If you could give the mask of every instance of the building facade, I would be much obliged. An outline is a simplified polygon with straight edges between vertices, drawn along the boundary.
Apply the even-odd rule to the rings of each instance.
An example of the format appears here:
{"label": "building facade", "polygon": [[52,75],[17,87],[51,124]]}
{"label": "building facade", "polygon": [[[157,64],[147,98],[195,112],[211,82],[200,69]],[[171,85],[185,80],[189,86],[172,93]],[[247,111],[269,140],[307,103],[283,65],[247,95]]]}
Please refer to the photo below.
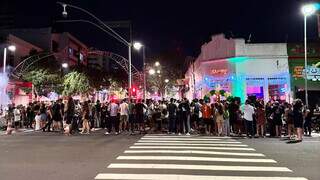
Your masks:
{"label": "building facade", "polygon": [[[289,67],[290,74],[291,78],[291,91],[295,98],[299,98],[305,101],[305,68],[304,49],[304,45],[301,43],[290,43],[288,45]],[[320,102],[320,43],[308,43],[307,56],[308,54],[307,65],[308,65],[307,72],[307,82],[309,98],[308,99],[310,105],[319,104]]]}
{"label": "building facade", "polygon": [[233,96],[240,97],[242,102],[251,96],[268,101],[272,99],[275,100],[285,100],[289,101],[291,97],[290,88],[291,90],[288,63],[287,46],[283,43],[264,43],[258,44],[246,43],[244,39],[226,39],[223,34],[213,36],[210,42],[204,44],[201,48],[201,53],[193,64],[191,64],[185,76],[188,82],[189,90],[187,93],[187,98],[202,98],[212,90],[224,90]]}

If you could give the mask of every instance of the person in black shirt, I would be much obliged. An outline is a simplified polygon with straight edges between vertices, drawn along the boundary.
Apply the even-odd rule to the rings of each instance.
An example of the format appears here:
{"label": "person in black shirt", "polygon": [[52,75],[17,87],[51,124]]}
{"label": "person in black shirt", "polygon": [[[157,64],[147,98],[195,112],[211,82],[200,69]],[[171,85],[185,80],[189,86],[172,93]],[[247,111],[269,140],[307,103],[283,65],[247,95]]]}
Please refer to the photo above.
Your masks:
{"label": "person in black shirt", "polygon": [[177,108],[176,103],[175,105],[174,100],[175,99],[171,98],[167,108],[168,109],[169,117],[169,133],[174,134],[176,130],[175,125],[176,118]]}
{"label": "person in black shirt", "polygon": [[69,135],[73,133],[73,132],[76,128],[74,116],[75,114],[75,106],[74,101],[72,97],[69,97],[67,105],[66,116],[66,124],[68,124],[68,130],[66,132],[67,135]]}
{"label": "person in black shirt", "polygon": [[313,113],[313,109],[307,109],[305,113],[305,118],[304,127],[304,131],[306,136],[311,136],[311,130],[312,132],[311,128],[311,124]]}
{"label": "person in black shirt", "polygon": [[107,117],[109,115],[106,113],[108,113],[107,109],[108,109],[105,103],[103,103],[101,107],[101,128],[103,128],[103,129],[107,127],[106,125],[107,121]]}
{"label": "person in black shirt", "polygon": [[61,104],[60,106],[59,101],[58,101],[54,103],[52,108],[53,116],[53,120],[55,123],[54,128],[56,128],[56,124],[58,124],[59,127],[60,125],[60,130],[63,131],[62,113]]}
{"label": "person in black shirt", "polygon": [[274,105],[273,110],[273,123],[275,124],[276,136],[277,137],[281,137],[282,123],[282,114],[284,114],[284,109],[283,111],[282,105],[281,107],[277,101]]}
{"label": "person in black shirt", "polygon": [[141,131],[141,127],[145,133],[144,118],[144,109],[146,109],[146,107],[142,102],[140,99],[137,104],[136,102],[135,109],[136,123],[138,123]]}
{"label": "person in black shirt", "polygon": [[27,117],[27,121],[26,125],[27,129],[28,127],[33,128],[32,125],[35,117],[34,108],[33,110],[33,105],[34,104],[30,103],[29,104],[26,111]]}
{"label": "person in black shirt", "polygon": [[190,106],[188,101],[185,97],[181,103],[180,103],[178,107],[181,112],[181,118],[185,131],[186,135],[190,135],[190,116],[189,118],[190,112]]}
{"label": "person in black shirt", "polygon": [[294,125],[296,129],[297,133],[297,138],[296,142],[300,142],[302,141],[303,129],[302,131],[303,125],[303,114],[302,109],[303,105],[301,100],[299,98],[295,103],[293,107],[293,115]]}
{"label": "person in black shirt", "polygon": [[101,104],[99,100],[97,100],[95,107],[95,112],[96,110],[95,115],[95,126],[96,128],[100,128],[101,124]]}

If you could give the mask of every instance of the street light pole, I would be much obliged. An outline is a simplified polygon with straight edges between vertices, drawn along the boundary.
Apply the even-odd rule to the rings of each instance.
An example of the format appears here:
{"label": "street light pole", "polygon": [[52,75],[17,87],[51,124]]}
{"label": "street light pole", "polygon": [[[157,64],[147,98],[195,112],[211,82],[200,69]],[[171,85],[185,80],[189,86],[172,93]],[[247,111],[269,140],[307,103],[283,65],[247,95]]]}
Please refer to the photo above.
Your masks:
{"label": "street light pole", "polygon": [[143,53],[142,51],[143,55],[143,84],[144,82],[143,86],[144,84],[143,93],[144,102],[146,103],[146,93],[147,89],[146,89],[147,87],[146,82],[147,84],[146,77],[146,64],[145,60],[146,60],[145,50],[145,46],[143,46],[142,49]]}
{"label": "street light pole", "polygon": [[[126,40],[112,29],[112,28],[107,25],[101,20],[93,14],[90,12],[80,7],[73,5],[60,2],[57,2],[57,4],[60,4],[63,8],[63,10],[62,15],[66,17],[68,13],[67,14],[66,8],[69,7],[76,9],[83,12],[88,15],[94,19],[104,27],[110,31],[112,32],[104,31],[108,34],[116,39],[120,42],[125,44],[128,48],[128,61],[129,65],[128,70],[129,70],[128,77],[128,85],[129,99],[131,98],[131,94],[132,80],[132,69],[131,71],[132,61],[131,63],[132,56],[131,51],[132,43]],[[97,25],[96,24],[89,21],[85,21],[87,22],[96,25],[98,28],[103,29],[101,26]],[[82,20],[80,21],[84,21],[86,20]],[[131,32],[130,33],[131,35]]]}
{"label": "street light pole", "polygon": [[304,61],[305,71],[304,76],[305,74],[305,99],[306,107],[308,107],[308,89],[307,74],[307,15],[304,15]]}
{"label": "street light pole", "polygon": [[307,71],[307,17],[310,16],[316,12],[319,8],[319,4],[307,4],[302,7],[302,9],[301,9],[304,16],[304,69],[305,87],[305,104],[307,108],[309,104],[308,101],[308,88]]}
{"label": "street light pole", "polygon": [[131,58],[131,53],[132,55],[131,50],[131,43],[129,43],[128,48],[128,56],[129,68],[128,66],[129,76],[128,74],[129,78],[128,76],[129,91],[129,100],[131,96],[131,91],[130,93],[132,86],[132,76],[131,63],[132,65]]}

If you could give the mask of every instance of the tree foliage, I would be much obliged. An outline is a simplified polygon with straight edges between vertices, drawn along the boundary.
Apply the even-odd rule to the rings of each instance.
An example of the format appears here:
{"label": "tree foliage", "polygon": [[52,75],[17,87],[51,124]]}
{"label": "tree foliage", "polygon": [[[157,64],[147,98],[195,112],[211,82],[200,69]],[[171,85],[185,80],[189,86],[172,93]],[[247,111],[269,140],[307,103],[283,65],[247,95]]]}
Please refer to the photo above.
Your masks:
{"label": "tree foliage", "polygon": [[55,73],[52,73],[45,69],[37,69],[30,71],[25,74],[24,73],[23,80],[27,81],[32,82],[33,85],[35,90],[36,95],[40,95],[45,91],[49,89],[52,90],[57,91],[58,87],[61,82],[61,79],[59,75]]}
{"label": "tree foliage", "polygon": [[64,86],[63,95],[67,95],[67,96],[75,94],[84,93],[88,92],[88,91],[90,88],[89,80],[87,76],[83,73],[80,73],[76,71],[74,71],[65,75],[63,85]]}

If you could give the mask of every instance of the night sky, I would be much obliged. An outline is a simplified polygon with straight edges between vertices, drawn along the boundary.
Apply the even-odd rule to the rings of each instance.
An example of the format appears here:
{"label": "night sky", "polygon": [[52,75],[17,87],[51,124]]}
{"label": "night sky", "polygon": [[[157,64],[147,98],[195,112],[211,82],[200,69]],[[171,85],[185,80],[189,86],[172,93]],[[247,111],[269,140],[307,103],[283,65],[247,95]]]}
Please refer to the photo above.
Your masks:
{"label": "night sky", "polygon": [[[309,1],[297,0],[213,0],[209,1],[201,0],[195,1],[169,0],[136,1],[130,0],[79,0],[77,1],[63,1],[79,6],[88,10],[104,21],[125,20],[131,20],[133,24],[133,38],[146,44],[147,48],[148,56],[154,56],[161,53],[170,51],[179,53],[184,56],[198,56],[202,44],[210,40],[211,35],[219,33],[224,33],[228,36],[248,38],[250,33],[252,36],[252,42],[293,42],[303,41],[303,17],[299,9],[303,3]],[[55,4],[55,1],[44,0],[40,1],[29,0],[27,1],[8,1],[10,10],[14,13],[15,19],[15,25],[18,27],[43,27],[52,25],[55,19],[61,19],[62,7]],[[125,48],[115,40],[99,30],[87,24],[80,23],[74,24],[55,25],[64,30],[69,31],[89,46],[95,47],[120,53],[125,53]],[[309,19],[308,26],[309,30],[308,34],[310,38],[315,39],[317,35],[316,15]],[[85,15],[74,10],[68,9],[69,19],[89,19]],[[120,33],[127,38],[128,31],[125,29],[115,29]]]}

